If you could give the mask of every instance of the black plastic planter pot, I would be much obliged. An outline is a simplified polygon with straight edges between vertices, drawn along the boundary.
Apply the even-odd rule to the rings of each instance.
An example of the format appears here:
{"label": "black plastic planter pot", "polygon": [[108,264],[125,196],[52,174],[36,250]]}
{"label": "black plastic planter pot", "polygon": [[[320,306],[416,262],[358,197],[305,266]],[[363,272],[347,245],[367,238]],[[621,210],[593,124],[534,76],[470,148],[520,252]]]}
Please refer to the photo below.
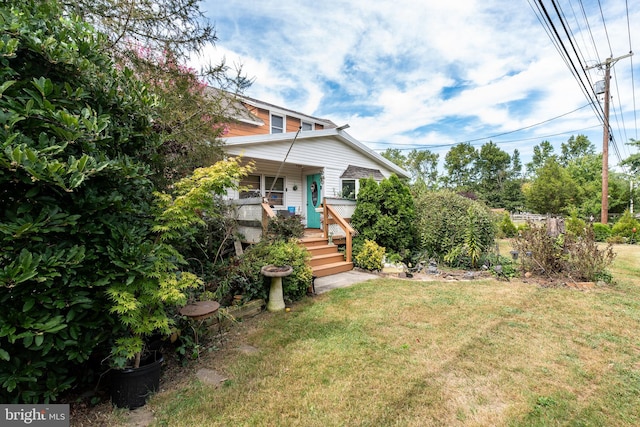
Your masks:
{"label": "black plastic planter pot", "polygon": [[153,393],[158,391],[163,358],[161,354],[157,353],[152,355],[141,363],[140,368],[129,368],[112,371],[110,392],[112,404],[118,407],[123,408],[134,409],[145,405],[147,398]]}

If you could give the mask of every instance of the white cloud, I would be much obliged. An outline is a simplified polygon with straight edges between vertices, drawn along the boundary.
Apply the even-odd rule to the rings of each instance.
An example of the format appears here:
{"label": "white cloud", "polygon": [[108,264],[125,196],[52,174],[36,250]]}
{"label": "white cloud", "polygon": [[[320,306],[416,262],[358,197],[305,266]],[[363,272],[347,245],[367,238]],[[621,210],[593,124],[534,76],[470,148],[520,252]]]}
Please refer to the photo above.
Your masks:
{"label": "white cloud", "polygon": [[[377,148],[387,148],[380,143],[441,145],[488,136],[540,123],[584,105],[587,100],[526,1],[506,2],[499,0],[462,0],[420,3],[413,0],[379,1],[326,0],[321,3],[296,0],[285,2],[264,0],[259,2],[210,2],[209,16],[217,25],[219,40],[217,47],[207,52],[210,56],[243,63],[245,72],[256,81],[246,94],[253,97],[342,123],[349,122],[351,134]],[[562,1],[578,42],[583,46],[585,58],[596,58],[595,48],[590,47],[589,38],[593,33],[600,55],[608,55],[609,51],[597,8],[590,20],[591,31],[574,25],[570,5]],[[561,120],[552,121],[518,136],[522,138],[548,135],[597,124],[592,109],[585,108]],[[618,54],[624,54],[629,47],[623,0],[613,0],[603,5],[610,20],[608,34]],[[628,64],[616,67],[618,82],[621,86],[619,100],[626,111],[633,109],[633,95],[630,91],[630,69]],[[520,142],[524,153],[541,140]],[[638,22],[640,11],[632,11],[631,22]]]}

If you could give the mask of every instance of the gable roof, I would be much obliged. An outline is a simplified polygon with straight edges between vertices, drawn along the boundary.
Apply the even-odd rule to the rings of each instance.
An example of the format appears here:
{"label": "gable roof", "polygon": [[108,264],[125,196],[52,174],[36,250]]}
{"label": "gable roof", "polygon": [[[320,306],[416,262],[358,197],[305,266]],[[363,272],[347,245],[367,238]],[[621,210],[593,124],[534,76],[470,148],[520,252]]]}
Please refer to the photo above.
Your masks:
{"label": "gable roof", "polygon": [[[410,174],[392,162],[370,148],[363,144],[343,130],[336,128],[330,128],[321,130],[299,132],[297,141],[302,141],[308,139],[327,137],[335,138],[338,141],[348,146],[379,164],[383,165],[401,178],[410,178]],[[282,142],[291,143],[295,137],[296,133],[288,132],[289,133],[266,134],[237,137],[232,137],[224,139],[226,146],[241,148],[245,147],[247,148],[268,143],[277,143]]]}

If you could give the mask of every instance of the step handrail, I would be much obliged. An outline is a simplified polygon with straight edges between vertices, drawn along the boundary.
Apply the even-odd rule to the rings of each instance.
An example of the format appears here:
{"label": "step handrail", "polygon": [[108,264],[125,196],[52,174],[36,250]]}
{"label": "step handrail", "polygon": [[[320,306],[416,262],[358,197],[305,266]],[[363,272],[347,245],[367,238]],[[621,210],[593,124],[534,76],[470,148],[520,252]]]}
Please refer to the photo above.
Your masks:
{"label": "step handrail", "polygon": [[265,236],[267,232],[268,227],[269,219],[277,217],[276,216],[276,215],[269,203],[263,202],[261,203],[262,211],[262,226],[263,236]]}
{"label": "step handrail", "polygon": [[352,237],[355,233],[355,229],[330,205],[326,204],[326,198],[323,202],[323,216],[324,214],[323,229],[324,237],[328,239],[329,233],[329,224],[336,224],[344,231],[346,240],[346,249],[345,254],[346,262],[351,263],[352,261]]}

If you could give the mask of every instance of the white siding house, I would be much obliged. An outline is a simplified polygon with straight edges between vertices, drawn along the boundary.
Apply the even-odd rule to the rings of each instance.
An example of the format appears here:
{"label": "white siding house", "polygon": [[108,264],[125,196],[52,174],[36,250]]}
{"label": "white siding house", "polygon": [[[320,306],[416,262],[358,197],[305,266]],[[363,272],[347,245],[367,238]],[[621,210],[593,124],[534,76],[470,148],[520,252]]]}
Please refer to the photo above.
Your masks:
{"label": "white siding house", "polygon": [[231,156],[242,156],[245,162],[254,161],[255,171],[243,184],[250,185],[254,190],[249,193],[239,194],[235,192],[228,195],[232,199],[255,197],[266,198],[275,211],[293,211],[303,217],[307,228],[320,228],[320,216],[317,210],[325,198],[339,198],[357,193],[357,181],[361,178],[372,177],[379,181],[394,174],[400,177],[408,177],[408,173],[358,141],[343,130],[335,127],[326,129],[232,137],[225,140],[225,152]]}

